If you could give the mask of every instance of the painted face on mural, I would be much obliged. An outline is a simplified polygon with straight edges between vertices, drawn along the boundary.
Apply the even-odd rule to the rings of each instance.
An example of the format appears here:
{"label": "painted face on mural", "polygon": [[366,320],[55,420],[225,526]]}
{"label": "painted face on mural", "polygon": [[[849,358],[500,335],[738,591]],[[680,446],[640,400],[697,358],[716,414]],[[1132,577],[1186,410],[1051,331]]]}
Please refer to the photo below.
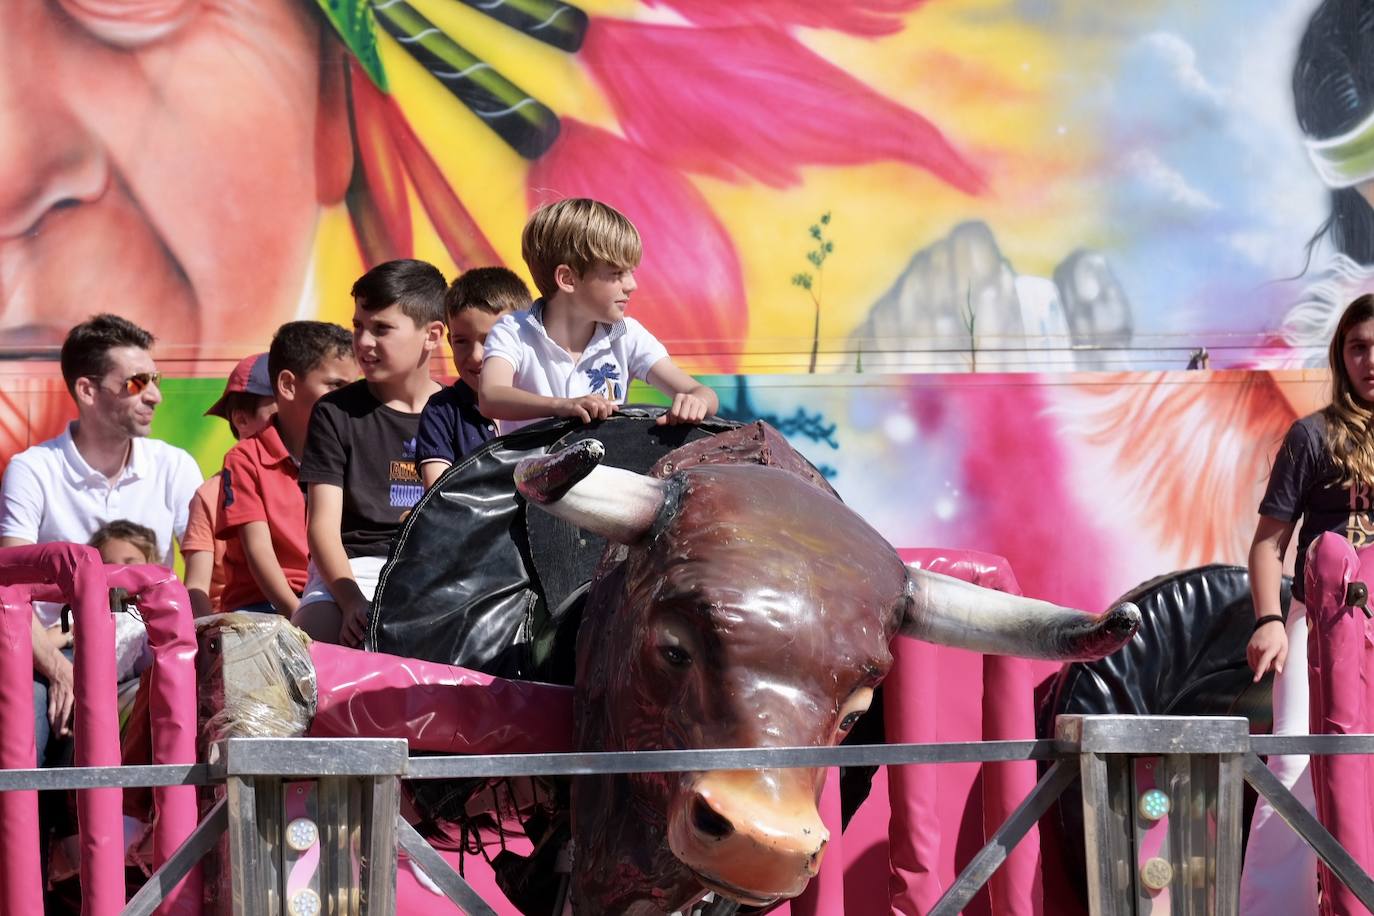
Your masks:
{"label": "painted face on mural", "polygon": [[243,336],[245,316],[261,335],[295,314],[304,284],[320,203],[341,198],[351,161],[342,97],[339,53],[308,5],[292,0],[160,0],[156,2],[69,0],[13,0],[5,4],[6,28],[0,31],[0,345],[56,345],[68,328],[101,308],[118,312],[157,334],[167,355],[206,344],[205,357]]}

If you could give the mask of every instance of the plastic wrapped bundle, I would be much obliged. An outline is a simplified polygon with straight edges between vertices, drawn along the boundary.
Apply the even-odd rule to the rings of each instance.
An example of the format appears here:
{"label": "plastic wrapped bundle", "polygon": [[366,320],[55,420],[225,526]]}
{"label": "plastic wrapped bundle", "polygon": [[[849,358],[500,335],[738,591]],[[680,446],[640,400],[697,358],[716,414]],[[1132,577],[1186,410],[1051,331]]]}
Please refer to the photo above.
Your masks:
{"label": "plastic wrapped bundle", "polygon": [[316,673],[309,653],[310,638],[277,614],[231,613],[205,618],[197,622],[201,694],[202,741],[207,749],[227,737],[293,737],[303,735],[313,719],[317,705]]}

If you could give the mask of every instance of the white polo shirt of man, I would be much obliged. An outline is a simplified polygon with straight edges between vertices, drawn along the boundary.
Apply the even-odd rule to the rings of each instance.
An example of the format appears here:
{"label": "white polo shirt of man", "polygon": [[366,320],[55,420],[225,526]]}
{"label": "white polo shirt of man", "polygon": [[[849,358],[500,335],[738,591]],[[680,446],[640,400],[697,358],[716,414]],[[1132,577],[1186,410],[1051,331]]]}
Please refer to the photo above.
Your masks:
{"label": "white polo shirt of man", "polygon": [[[600,323],[576,363],[568,351],[549,337],[542,322],[543,302],[541,298],[528,310],[505,315],[491,328],[484,345],[484,359],[501,358],[513,366],[513,388],[549,397],[574,398],[596,393],[617,404],[624,404],[631,380],[645,380],[655,364],[669,356],[665,347],[635,319],[626,316],[613,324]],[[503,435],[539,420],[498,420],[498,429]]]}
{"label": "white polo shirt of man", "polygon": [[[162,565],[172,567],[172,538],[180,540],[185,532],[191,498],[204,479],[195,461],[188,452],[160,440],[138,437],[131,439],[129,456],[118,478],[112,481],[89,465],[77,450],[70,425],[60,436],[31,447],[16,455],[5,470],[0,490],[0,537],[12,537],[39,544],[57,541],[85,544],[102,524],[123,519],[143,525],[155,532]],[[41,603],[35,609],[45,627],[56,623],[56,606]]]}

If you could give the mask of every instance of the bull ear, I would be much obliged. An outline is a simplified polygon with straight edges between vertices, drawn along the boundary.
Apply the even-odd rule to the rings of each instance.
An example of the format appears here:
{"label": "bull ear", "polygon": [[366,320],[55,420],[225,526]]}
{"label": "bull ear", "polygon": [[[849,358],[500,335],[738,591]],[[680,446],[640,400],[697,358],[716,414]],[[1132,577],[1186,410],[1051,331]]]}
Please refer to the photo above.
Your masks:
{"label": "bull ear", "polygon": [[635,544],[649,533],[664,504],[666,490],[663,481],[622,469],[599,466],[606,450],[600,440],[586,439],[552,454],[522,460],[516,465],[515,478],[517,489],[529,502],[578,527],[622,544]]}
{"label": "bull ear", "polygon": [[900,633],[929,642],[987,653],[1059,661],[1090,661],[1110,655],[1132,638],[1142,621],[1139,609],[1129,602],[1116,606],[1099,616],[985,588],[950,577],[908,566],[908,604]]}

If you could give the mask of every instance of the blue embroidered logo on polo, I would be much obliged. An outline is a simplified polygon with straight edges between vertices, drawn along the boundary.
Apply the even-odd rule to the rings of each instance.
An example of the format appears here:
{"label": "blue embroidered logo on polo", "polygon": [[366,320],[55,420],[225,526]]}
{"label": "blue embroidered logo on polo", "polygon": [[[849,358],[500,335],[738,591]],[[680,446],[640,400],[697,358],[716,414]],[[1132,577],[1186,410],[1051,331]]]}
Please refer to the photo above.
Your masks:
{"label": "blue embroidered logo on polo", "polygon": [[612,362],[606,362],[597,367],[584,369],[589,378],[590,393],[596,393],[600,390],[604,389],[607,396],[614,400],[617,395],[615,388],[611,383],[620,379],[618,366]]}

